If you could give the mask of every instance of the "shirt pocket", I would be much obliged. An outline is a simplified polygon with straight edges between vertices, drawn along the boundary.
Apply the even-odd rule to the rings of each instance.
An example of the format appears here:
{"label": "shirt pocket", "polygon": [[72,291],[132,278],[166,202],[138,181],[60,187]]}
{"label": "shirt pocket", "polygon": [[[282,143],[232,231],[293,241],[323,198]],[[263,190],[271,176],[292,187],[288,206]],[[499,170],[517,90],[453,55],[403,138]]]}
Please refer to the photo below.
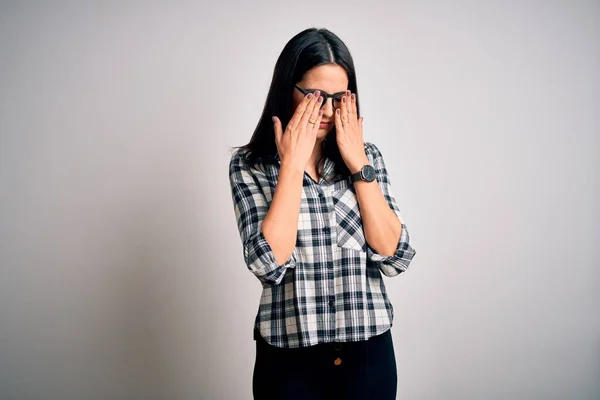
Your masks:
{"label": "shirt pocket", "polygon": [[333,199],[336,222],[337,236],[337,245],[343,248],[366,252],[366,239],[364,234],[363,225],[358,202],[355,192],[354,186],[350,183],[348,178],[334,183],[333,194]]}

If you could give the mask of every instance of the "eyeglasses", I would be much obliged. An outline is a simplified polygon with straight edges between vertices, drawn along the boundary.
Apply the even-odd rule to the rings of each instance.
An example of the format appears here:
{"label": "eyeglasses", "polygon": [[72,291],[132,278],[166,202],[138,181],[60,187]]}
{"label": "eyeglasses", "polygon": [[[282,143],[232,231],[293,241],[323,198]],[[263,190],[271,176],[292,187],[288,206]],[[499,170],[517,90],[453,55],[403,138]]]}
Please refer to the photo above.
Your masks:
{"label": "eyeglasses", "polygon": [[326,104],[329,98],[332,98],[332,104],[334,108],[339,108],[341,104],[343,98],[347,91],[337,92],[339,93],[330,94],[318,89],[303,89],[297,85],[295,85],[295,88],[305,95],[316,92],[318,90],[320,91],[320,95],[323,96],[324,100],[321,105],[321,109]]}

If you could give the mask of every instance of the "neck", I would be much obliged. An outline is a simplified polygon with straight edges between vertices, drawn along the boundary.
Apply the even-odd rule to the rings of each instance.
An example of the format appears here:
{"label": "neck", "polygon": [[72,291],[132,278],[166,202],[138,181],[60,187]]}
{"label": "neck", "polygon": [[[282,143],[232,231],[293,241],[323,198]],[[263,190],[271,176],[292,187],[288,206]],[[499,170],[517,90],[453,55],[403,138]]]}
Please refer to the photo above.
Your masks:
{"label": "neck", "polygon": [[313,149],[313,151],[309,161],[311,165],[316,165],[318,161],[321,157],[324,151],[323,150],[323,139],[319,140],[318,138]]}

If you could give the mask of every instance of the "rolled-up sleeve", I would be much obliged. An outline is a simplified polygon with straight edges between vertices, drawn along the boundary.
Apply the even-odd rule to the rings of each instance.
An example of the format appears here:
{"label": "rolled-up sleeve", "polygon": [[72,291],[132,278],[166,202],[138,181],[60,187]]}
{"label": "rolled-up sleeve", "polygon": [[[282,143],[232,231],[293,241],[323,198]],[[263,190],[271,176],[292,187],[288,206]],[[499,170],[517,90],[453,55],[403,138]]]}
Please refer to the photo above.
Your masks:
{"label": "rolled-up sleeve", "polygon": [[371,246],[367,244],[367,257],[370,264],[379,268],[383,274],[390,277],[395,276],[407,270],[416,252],[410,243],[410,236],[394,195],[383,157],[378,148],[372,143],[364,143],[368,154],[376,173],[376,178],[384,196],[389,206],[396,213],[402,224],[402,231],[394,254],[390,256],[378,254]]}
{"label": "rolled-up sleeve", "polygon": [[231,191],[238,228],[243,247],[243,251],[245,262],[248,268],[261,282],[265,286],[271,286],[280,284],[287,270],[295,267],[296,261],[294,252],[284,264],[278,264],[272,249],[262,233],[262,223],[269,209],[269,205],[253,172],[247,168],[240,156],[236,153],[232,156],[229,167],[229,174]]}

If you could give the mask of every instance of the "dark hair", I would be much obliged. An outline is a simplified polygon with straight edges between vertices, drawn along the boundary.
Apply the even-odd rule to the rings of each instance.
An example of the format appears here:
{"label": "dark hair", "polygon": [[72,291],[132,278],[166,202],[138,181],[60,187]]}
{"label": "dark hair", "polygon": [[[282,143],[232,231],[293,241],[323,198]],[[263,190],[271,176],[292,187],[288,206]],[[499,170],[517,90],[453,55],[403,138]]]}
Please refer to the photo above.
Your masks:
{"label": "dark hair", "polygon": [[[293,95],[294,85],[301,80],[306,72],[314,67],[326,64],[335,64],[341,66],[346,72],[348,79],[348,90],[356,94],[357,102],[357,110],[360,116],[355,68],[349,49],[338,36],[326,29],[309,28],[297,34],[286,44],[279,57],[275,66],[271,84],[262,114],[249,143],[238,148],[245,151],[244,159],[249,166],[256,167],[261,163],[266,164],[275,162],[277,153],[272,116],[277,116],[281,121],[284,130],[294,112],[293,103]],[[323,156],[319,163],[319,170],[322,167],[325,155],[335,163],[335,175],[349,175],[349,171],[342,158],[337,145],[334,125],[323,142]]]}

